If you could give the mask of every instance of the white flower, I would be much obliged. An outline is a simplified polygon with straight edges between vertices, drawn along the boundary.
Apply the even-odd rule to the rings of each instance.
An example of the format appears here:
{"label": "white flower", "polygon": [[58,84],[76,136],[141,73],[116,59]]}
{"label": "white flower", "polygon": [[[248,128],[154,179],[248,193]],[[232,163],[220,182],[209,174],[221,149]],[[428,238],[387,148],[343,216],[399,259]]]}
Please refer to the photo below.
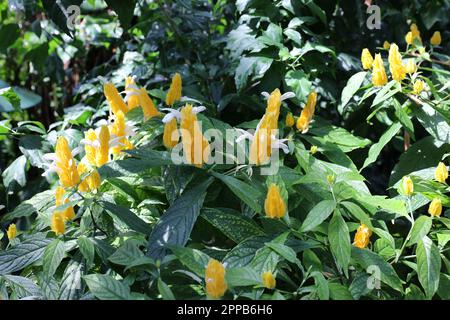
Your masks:
{"label": "white flower", "polygon": [[[171,120],[175,118],[178,121],[182,120],[181,119],[181,114],[180,109],[167,108],[163,108],[160,110],[166,111],[170,111],[163,117],[162,121],[163,123],[167,123],[171,121]],[[204,106],[197,106],[199,107],[194,107],[192,108],[192,112],[195,114],[197,114],[206,110],[206,107]]]}
{"label": "white flower", "polygon": [[[282,94],[280,98],[280,101],[283,101],[287,99],[293,98],[295,97],[295,93],[293,92],[287,92],[283,94]],[[267,100],[270,96],[271,95],[267,92],[263,92],[261,93]]]}
{"label": "white flower", "polygon": [[[288,144],[284,143],[290,139],[277,139],[275,135],[271,135],[271,149],[282,149],[285,154],[289,153],[289,149]],[[237,128],[236,130],[240,133],[240,135],[236,140],[237,144],[243,140],[247,139],[251,142],[253,142],[254,138],[254,133],[253,135],[247,131],[242,129]],[[264,136],[260,138],[264,139]]]}

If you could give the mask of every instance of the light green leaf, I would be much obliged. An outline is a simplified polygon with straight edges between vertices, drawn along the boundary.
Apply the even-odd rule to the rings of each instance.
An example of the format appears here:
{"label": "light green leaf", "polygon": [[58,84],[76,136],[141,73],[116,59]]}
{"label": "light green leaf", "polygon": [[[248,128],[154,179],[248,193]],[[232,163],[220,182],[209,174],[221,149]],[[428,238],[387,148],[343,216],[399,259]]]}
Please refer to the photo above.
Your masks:
{"label": "light green leaf", "polygon": [[413,245],[419,242],[423,237],[427,235],[430,230],[432,226],[432,218],[424,215],[421,215],[414,223],[413,229],[412,230],[410,239],[408,243],[409,246]]}
{"label": "light green leaf", "polygon": [[337,204],[332,200],[323,200],[316,205],[308,214],[300,229],[301,232],[309,231],[320,225],[324,221],[328,218],[335,208]]}
{"label": "light green leaf", "polygon": [[328,228],[328,234],[331,250],[335,257],[338,264],[344,271],[347,276],[348,273],[348,266],[350,261],[351,253],[351,247],[349,230],[347,225],[341,215],[339,210],[335,210],[332,218],[330,221]]}
{"label": "light green leaf", "polygon": [[30,265],[42,257],[44,253],[46,247],[51,241],[50,239],[46,239],[42,234],[38,234],[25,240],[19,244],[7,250],[0,252],[0,275],[9,274],[21,270],[26,267]]}
{"label": "light green leaf", "polygon": [[427,298],[431,299],[434,295],[438,289],[439,285],[439,281],[441,265],[441,259],[440,254],[438,248],[434,244],[431,239],[425,236],[418,242],[416,250],[417,262],[417,270],[419,281],[424,289],[426,294]]}
{"label": "light green leaf", "polygon": [[158,278],[158,284],[157,282],[158,290],[164,300],[175,300],[175,297],[172,291],[166,283],[160,278]]}
{"label": "light green leaf", "polygon": [[360,170],[364,169],[365,168],[374,162],[375,162],[383,148],[395,136],[402,126],[401,123],[395,123],[385,132],[384,132],[379,141],[373,145],[372,145],[370,149],[367,157],[363,165]]}
{"label": "light green leaf", "polygon": [[180,261],[182,264],[201,277],[205,276],[204,275],[204,271],[210,259],[208,255],[199,250],[185,247],[181,247],[171,246],[170,249]]}
{"label": "light green leaf", "polygon": [[55,239],[47,246],[44,252],[43,259],[43,269],[49,278],[53,276],[64,257],[66,252],[65,243],[59,239]]}
{"label": "light green leaf", "polygon": [[394,289],[398,291],[403,292],[402,284],[400,279],[391,265],[384,260],[377,254],[367,249],[361,249],[356,247],[352,247],[352,258],[362,267],[366,270],[369,266],[373,267],[375,266],[379,268],[380,272],[381,281],[385,283]]}
{"label": "light green leaf", "polygon": [[248,286],[261,285],[262,281],[262,274],[260,275],[253,269],[249,267],[240,267],[236,268],[227,268],[225,276],[227,284],[231,287]]}
{"label": "light green leaf", "polygon": [[341,97],[341,102],[339,106],[338,105],[338,110],[341,114],[343,112],[345,107],[347,104],[362,85],[366,77],[367,73],[366,71],[361,71],[351,76],[347,82],[347,83],[342,92]]}
{"label": "light green leaf", "polygon": [[83,277],[91,293],[96,297],[101,300],[131,300],[130,288],[125,284],[115,279],[108,275],[98,274],[91,274]]}

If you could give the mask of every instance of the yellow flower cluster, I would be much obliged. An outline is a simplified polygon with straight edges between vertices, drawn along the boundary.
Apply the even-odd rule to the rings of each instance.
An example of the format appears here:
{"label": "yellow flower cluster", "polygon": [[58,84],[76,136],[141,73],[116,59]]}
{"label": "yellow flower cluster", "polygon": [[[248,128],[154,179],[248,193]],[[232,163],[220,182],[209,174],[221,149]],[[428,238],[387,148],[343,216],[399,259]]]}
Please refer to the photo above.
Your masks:
{"label": "yellow flower cluster", "polygon": [[416,24],[414,22],[410,27],[410,31],[406,34],[405,39],[406,43],[409,45],[413,44],[413,43],[416,38],[418,42],[421,43],[422,43],[422,38],[421,40],[420,32]]}
{"label": "yellow flower cluster", "polygon": [[195,112],[193,112],[193,106],[187,103],[181,110],[181,121],[180,125],[183,148],[184,155],[186,160],[188,164],[192,164],[200,168],[204,162],[205,164],[208,160],[210,151],[210,147],[208,141],[204,137],[201,131],[197,116]]}
{"label": "yellow flower cluster", "polygon": [[270,289],[274,289],[276,286],[276,279],[272,272],[268,271],[262,273],[262,281],[265,288]]}
{"label": "yellow flower cluster", "polygon": [[400,82],[405,78],[406,74],[406,69],[404,65],[403,66],[402,58],[401,54],[400,54],[398,46],[394,43],[390,46],[389,52],[389,56],[388,58],[390,71],[393,79],[399,82]]}
{"label": "yellow flower cluster", "polygon": [[127,77],[125,81],[125,91],[127,95],[127,103],[125,102],[115,86],[109,82],[104,85],[104,94],[107,100],[111,110],[113,114],[117,115],[120,111],[124,114],[133,109],[139,106],[141,107],[144,115],[145,119],[149,119],[159,114],[152,100],[149,96],[147,92],[144,88],[140,88],[136,85],[135,80],[131,77]]}
{"label": "yellow flower cluster", "polygon": [[268,98],[266,110],[258,125],[252,142],[250,146],[249,163],[257,165],[261,165],[268,162],[271,156],[272,148],[272,141],[271,136],[274,130],[278,130],[278,120],[280,112],[281,101],[281,93],[279,89],[275,89]]}
{"label": "yellow flower cluster", "polygon": [[222,297],[225,293],[227,289],[227,284],[225,280],[225,267],[218,261],[214,259],[210,259],[206,267],[205,271],[205,275],[206,291],[209,297],[214,299],[218,299]]}
{"label": "yellow flower cluster", "polygon": [[[178,130],[177,124],[177,120],[174,116],[174,118],[167,122],[166,122],[164,126],[163,141],[164,146],[168,149],[174,148],[178,143],[180,136]],[[182,79],[180,74],[176,73],[173,77],[169,90],[166,96],[166,100],[165,101],[168,106],[173,106],[173,104],[181,99],[182,93]]]}
{"label": "yellow flower cluster", "polygon": [[280,189],[277,184],[273,183],[269,186],[268,190],[264,205],[265,213],[268,218],[283,218],[286,213],[286,205],[281,195]]}
{"label": "yellow flower cluster", "polygon": [[7,230],[7,237],[9,241],[10,241],[16,237],[17,235],[17,228],[15,224],[10,224]]}
{"label": "yellow flower cluster", "polygon": [[315,111],[315,107],[317,102],[317,93],[313,90],[309,95],[307,99],[307,102],[301,113],[299,118],[297,120],[296,126],[298,130],[302,133],[306,133],[309,129],[309,125],[313,117]]}
{"label": "yellow flower cluster", "polygon": [[367,247],[370,241],[370,238],[372,234],[372,231],[365,224],[361,224],[358,228],[356,233],[354,239],[353,245],[357,247],[362,249]]}

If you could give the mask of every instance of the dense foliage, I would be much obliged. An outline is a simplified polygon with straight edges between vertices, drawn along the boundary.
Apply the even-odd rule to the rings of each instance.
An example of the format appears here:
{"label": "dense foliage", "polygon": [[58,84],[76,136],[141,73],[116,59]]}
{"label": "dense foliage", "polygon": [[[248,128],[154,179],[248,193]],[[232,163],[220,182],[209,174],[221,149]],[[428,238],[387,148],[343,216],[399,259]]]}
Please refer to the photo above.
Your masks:
{"label": "dense foliage", "polygon": [[[448,177],[450,146],[450,81],[449,30],[450,3],[440,0],[393,1],[265,0],[84,1],[0,0],[0,167],[3,179],[0,185],[0,299],[384,299],[450,299],[450,203]],[[381,9],[381,29],[367,29],[367,6],[376,5]],[[81,15],[74,20],[69,6],[79,7]]]}

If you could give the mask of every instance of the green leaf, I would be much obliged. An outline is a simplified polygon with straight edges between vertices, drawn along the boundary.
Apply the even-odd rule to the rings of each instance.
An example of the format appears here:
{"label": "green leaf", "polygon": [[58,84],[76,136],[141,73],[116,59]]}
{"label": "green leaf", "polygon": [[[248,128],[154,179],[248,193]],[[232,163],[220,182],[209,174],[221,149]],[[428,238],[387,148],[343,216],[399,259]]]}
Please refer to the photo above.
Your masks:
{"label": "green leaf", "polygon": [[89,288],[89,291],[96,297],[101,300],[130,300],[132,299],[129,287],[125,284],[115,279],[108,275],[96,274],[92,274],[83,276],[83,278]]}
{"label": "green leaf", "polygon": [[444,117],[429,105],[425,103],[420,106],[415,108],[414,112],[417,118],[424,128],[438,141],[442,143],[448,143],[450,140],[450,126]]}
{"label": "green leaf", "polygon": [[346,105],[351,99],[354,95],[359,89],[363,83],[366,77],[367,73],[366,71],[361,71],[351,76],[347,82],[347,83],[342,92],[341,97],[341,102],[339,106],[338,107],[338,111],[342,114]]}
{"label": "green leaf", "polygon": [[156,260],[165,257],[166,245],[173,245],[184,246],[188,239],[199,214],[205,197],[207,189],[214,179],[210,178],[209,179],[191,189],[184,192],[169,208],[162,216],[154,228],[149,238],[147,255]]}
{"label": "green leaf", "polygon": [[48,190],[37,194],[30,199],[26,200],[17,206],[13,211],[8,213],[4,215],[2,220],[5,221],[16,219],[22,217],[29,217],[34,213],[40,211],[51,203],[54,198],[54,191]]}
{"label": "green leaf", "polygon": [[335,208],[337,204],[332,200],[323,200],[316,205],[308,214],[300,229],[301,232],[309,231],[320,225],[324,221],[328,218]]}
{"label": "green leaf", "polygon": [[214,208],[205,208],[202,212],[200,216],[204,218],[215,227],[236,243],[240,243],[246,239],[253,236],[264,235],[264,233],[251,219],[239,215],[226,212],[226,211]]}
{"label": "green leaf", "polygon": [[127,266],[134,261],[142,257],[144,254],[139,250],[138,245],[134,240],[128,240],[118,249],[110,256],[109,255],[108,260],[115,264],[126,266]]}
{"label": "green leaf", "polygon": [[322,273],[318,272],[314,272],[311,274],[315,281],[315,284],[317,289],[317,293],[319,297],[320,300],[329,300],[329,297],[330,293],[328,283]]}
{"label": "green leaf", "polygon": [[39,287],[30,279],[25,277],[12,275],[5,275],[1,277],[5,278],[9,284],[14,292],[19,298],[32,297],[41,297],[42,293]]}
{"label": "green leaf", "polygon": [[3,23],[0,27],[0,52],[4,53],[8,48],[10,46],[19,38],[20,34],[20,29],[18,25],[14,23],[5,24]]}
{"label": "green leaf", "polygon": [[53,276],[59,266],[65,255],[66,251],[65,243],[59,239],[55,239],[47,246],[44,252],[43,257],[43,270],[47,275],[50,279]]}
{"label": "green leaf", "polygon": [[263,196],[259,190],[253,187],[247,183],[233,177],[214,172],[211,172],[213,176],[219,179],[229,187],[232,192],[257,213],[262,213],[262,208],[260,204],[261,200]]}
{"label": "green leaf", "polygon": [[272,65],[273,59],[265,57],[242,57],[239,62],[239,64],[235,72],[235,80],[236,86],[239,91],[243,89],[247,83],[249,77],[254,76],[253,80],[261,78],[270,67]]}
{"label": "green leaf", "polygon": [[85,272],[85,264],[82,260],[82,257],[80,253],[77,253],[69,262],[65,270],[61,279],[61,283],[59,295],[59,300],[76,300],[80,298],[84,290],[81,279]]}
{"label": "green leaf", "polygon": [[328,285],[329,289],[330,297],[333,300],[353,300],[353,298],[348,288],[338,283],[329,282]]}
{"label": "green leaf", "polygon": [[265,246],[265,242],[270,241],[270,238],[266,236],[254,236],[240,243],[231,250],[227,254],[223,260],[226,265],[231,268],[236,267],[241,267],[247,265],[251,262],[255,255],[258,250]]}
{"label": "green leaf", "polygon": [[335,257],[338,264],[344,271],[347,276],[348,273],[348,266],[350,261],[351,253],[351,247],[349,230],[347,225],[338,210],[335,210],[332,218],[330,221],[328,228],[328,234],[331,250]]}
{"label": "green leaf", "polygon": [[285,245],[280,243],[273,242],[269,242],[265,245],[274,251],[279,255],[288,261],[292,263],[297,263],[298,261],[297,256],[294,250],[288,246]]}
{"label": "green leaf", "polygon": [[385,283],[394,289],[398,291],[403,292],[402,284],[400,279],[391,265],[385,261],[377,254],[367,249],[361,249],[356,247],[352,247],[352,254],[351,256],[356,262],[358,264],[365,269],[369,268],[369,265],[372,269],[375,266],[379,268],[380,272],[381,281]]}
{"label": "green leaf", "polygon": [[9,274],[21,270],[26,267],[30,265],[42,257],[44,253],[46,246],[52,241],[49,239],[45,239],[42,234],[38,234],[25,240],[17,245],[7,250],[0,252],[0,275]]}
{"label": "green leaf", "polygon": [[15,160],[4,170],[2,174],[3,180],[4,185],[7,187],[14,181],[21,186],[24,187],[26,183],[26,167],[27,161],[26,156],[22,155]]}
{"label": "green leaf", "polygon": [[370,149],[367,157],[363,165],[360,170],[364,169],[365,168],[374,162],[375,162],[379,155],[382,150],[387,143],[392,140],[398,132],[402,126],[402,124],[400,123],[395,123],[385,132],[384,132],[379,141],[373,145],[372,145]]}
{"label": "green leaf", "polygon": [[346,201],[345,201],[341,203],[345,208],[356,220],[357,221],[366,225],[371,229],[373,229],[370,218],[358,205],[352,202]]}
{"label": "green leaf", "polygon": [[151,230],[150,226],[129,209],[125,207],[122,207],[112,203],[104,201],[100,201],[99,204],[106,210],[123,222],[129,227],[133,230],[142,233],[146,235],[150,234]]}
{"label": "green leaf", "polygon": [[171,160],[170,155],[166,152],[159,152],[145,149],[141,150],[136,149],[128,152],[134,156],[135,155],[141,157],[143,152],[147,153],[147,157],[137,158],[129,158],[108,163],[99,168],[98,171],[102,179],[106,179],[110,178],[135,176],[150,169],[154,167],[159,167],[163,165],[168,165],[173,163],[172,158]]}
{"label": "green leaf", "polygon": [[175,300],[175,297],[172,291],[166,283],[159,278],[158,279],[158,284],[157,282],[158,290],[164,300]]}
{"label": "green leaf", "polygon": [[295,93],[296,98],[303,102],[305,102],[308,96],[312,90],[312,85],[309,80],[308,76],[304,71],[298,70],[292,70],[287,72],[285,78],[286,83],[287,87]]}
{"label": "green leaf", "polygon": [[19,111],[20,111],[20,102],[21,102],[20,98],[11,87],[7,87],[7,88],[0,89],[0,111],[4,112]]}
{"label": "green leaf", "polygon": [[71,12],[68,8],[72,5],[80,6],[83,0],[62,0],[57,2],[49,0],[42,0],[44,9],[47,15],[54,24],[62,31],[68,35],[71,35],[70,30],[68,26],[69,19]]}
{"label": "green leaf", "polygon": [[119,18],[121,24],[123,29],[127,30],[131,23],[136,3],[136,0],[122,1],[124,0],[105,0],[107,4],[111,9],[115,11]]}
{"label": "green leaf", "polygon": [[89,267],[94,262],[95,254],[95,250],[94,243],[88,238],[84,236],[82,236],[77,239],[77,243],[79,247],[81,253],[86,260],[86,265]]}
{"label": "green leaf", "polygon": [[416,221],[415,219],[414,225],[411,232],[411,236],[408,243],[409,246],[418,243],[423,237],[427,235],[430,230],[432,226],[432,218],[424,215],[421,215]]}
{"label": "green leaf", "polygon": [[211,258],[206,254],[199,250],[185,247],[181,247],[171,246],[170,249],[180,261],[182,264],[201,277],[205,276],[204,275],[205,268]]}
{"label": "green leaf", "polygon": [[380,89],[374,99],[371,107],[377,106],[397,93],[401,91],[401,88],[398,82],[394,80],[391,80],[391,81]]}
{"label": "green leaf", "polygon": [[418,242],[416,250],[417,262],[417,270],[419,281],[425,291],[427,298],[431,299],[434,295],[438,289],[439,285],[439,281],[441,265],[441,259],[440,255],[439,250],[434,244],[431,239],[425,236]]}
{"label": "green leaf", "polygon": [[262,274],[258,275],[256,271],[249,267],[241,267],[237,268],[227,268],[225,276],[228,286],[233,287],[248,286],[261,285],[262,281]]}

